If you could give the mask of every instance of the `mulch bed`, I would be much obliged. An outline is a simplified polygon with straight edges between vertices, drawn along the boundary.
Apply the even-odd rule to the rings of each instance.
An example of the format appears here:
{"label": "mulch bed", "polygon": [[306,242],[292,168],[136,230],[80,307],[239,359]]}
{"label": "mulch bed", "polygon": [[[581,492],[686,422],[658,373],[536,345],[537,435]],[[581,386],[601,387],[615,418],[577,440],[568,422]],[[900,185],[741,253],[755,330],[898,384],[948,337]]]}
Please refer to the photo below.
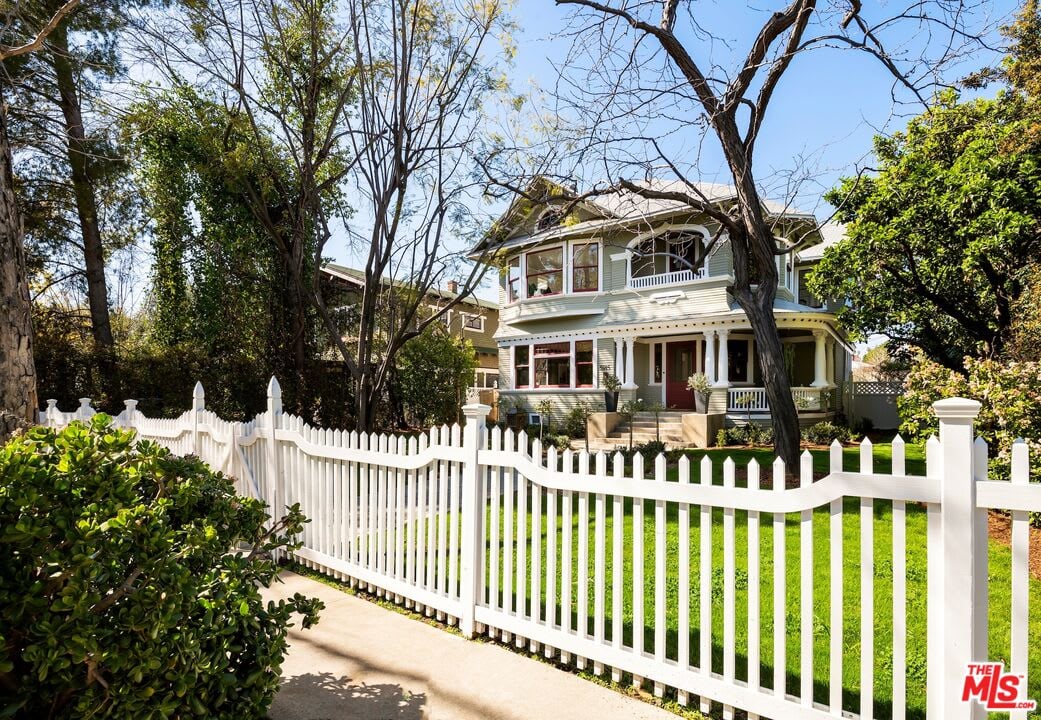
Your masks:
{"label": "mulch bed", "polygon": [[[988,529],[989,537],[1007,547],[1011,547],[1011,527],[1012,523],[1011,516],[993,510],[988,513]],[[1041,528],[1030,527],[1029,558],[1028,563],[1030,570],[1030,576],[1041,582]]]}

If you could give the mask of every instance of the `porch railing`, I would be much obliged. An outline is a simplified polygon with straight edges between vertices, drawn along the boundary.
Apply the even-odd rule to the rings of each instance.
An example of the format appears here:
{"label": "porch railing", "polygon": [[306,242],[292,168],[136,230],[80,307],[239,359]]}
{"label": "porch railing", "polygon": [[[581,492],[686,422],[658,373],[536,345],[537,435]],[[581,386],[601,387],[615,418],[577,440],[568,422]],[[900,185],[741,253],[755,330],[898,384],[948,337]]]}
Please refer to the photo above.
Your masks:
{"label": "porch railing", "polygon": [[707,275],[706,268],[703,267],[696,272],[691,270],[685,270],[662,273],[647,276],[631,277],[629,281],[629,287],[633,289],[642,289],[683,283],[695,280],[704,279]]}
{"label": "porch railing", "polygon": [[[761,413],[770,411],[765,388],[757,387],[735,387],[728,389],[728,395],[727,408],[728,412],[740,412]],[[792,389],[792,395],[797,407],[801,411],[819,411],[826,409],[823,394],[830,390],[810,387],[797,387]]]}

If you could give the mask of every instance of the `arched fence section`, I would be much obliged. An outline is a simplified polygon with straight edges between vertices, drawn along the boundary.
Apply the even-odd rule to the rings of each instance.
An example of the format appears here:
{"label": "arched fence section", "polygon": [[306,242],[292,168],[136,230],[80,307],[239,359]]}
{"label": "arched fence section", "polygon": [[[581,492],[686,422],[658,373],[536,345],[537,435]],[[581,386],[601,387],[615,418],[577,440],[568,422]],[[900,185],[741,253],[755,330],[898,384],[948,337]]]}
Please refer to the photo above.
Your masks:
{"label": "arched fence section", "polygon": [[[279,387],[271,380],[267,410],[248,423],[225,422],[205,408],[202,386],[196,387],[192,410],[173,420],[146,419],[130,400],[117,422],[179,453],[193,453],[236,480],[238,491],[280,508],[298,503],[309,518],[295,560],[460,628],[468,638],[481,633],[618,681],[639,684],[703,709],[781,719],[905,717],[964,719],[985,717],[980,702],[963,700],[969,664],[1002,659],[1012,674],[1029,676],[1030,609],[1029,512],[1041,512],[1041,485],[1029,483],[1027,445],[1017,442],[1011,457],[1011,482],[988,479],[986,444],[972,433],[979,402],[954,398],[934,404],[941,431],[927,443],[924,475],[907,474],[905,444],[897,437],[882,465],[870,441],[861,443],[855,467],[846,467],[842,447],[833,444],[826,469],[815,470],[809,452],[790,473],[779,459],[767,466],[680,457],[679,462],[541,448],[539,441],[487,424],[488,405],[464,405],[465,422],[412,435],[362,434],[314,427],[282,410]],[[988,512],[994,508],[1008,513],[1011,533],[1008,604],[997,621],[1008,648],[988,648],[995,621],[989,612]],[[40,422],[59,425],[87,415],[88,402],[67,415],[49,406]],[[1027,718],[1027,709],[1015,708],[1012,718]]]}

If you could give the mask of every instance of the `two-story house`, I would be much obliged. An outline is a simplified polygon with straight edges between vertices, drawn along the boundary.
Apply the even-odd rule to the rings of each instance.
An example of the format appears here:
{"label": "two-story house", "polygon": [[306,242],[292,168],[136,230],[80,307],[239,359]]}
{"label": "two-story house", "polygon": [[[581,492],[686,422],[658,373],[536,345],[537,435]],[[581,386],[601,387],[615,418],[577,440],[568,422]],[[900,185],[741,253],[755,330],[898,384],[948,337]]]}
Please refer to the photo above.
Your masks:
{"label": "two-story house", "polygon": [[[499,309],[497,303],[472,296],[460,301],[443,316],[442,321],[452,336],[469,340],[475,349],[478,366],[475,370],[474,387],[483,391],[481,396],[485,401],[494,403],[495,391],[499,384],[498,349],[494,337],[497,330]],[[333,263],[324,263],[323,268],[323,281],[336,290],[333,303],[333,310],[342,310],[357,302],[365,282],[365,271]],[[439,310],[457,297],[459,288],[455,281],[448,281],[444,289],[431,288],[427,293],[425,304],[430,312]]]}
{"label": "two-story house", "polygon": [[[686,382],[693,373],[706,373],[713,386],[709,411],[725,412],[730,423],[769,419],[769,411],[748,319],[728,291],[734,280],[731,247],[715,221],[679,202],[649,200],[625,191],[573,202],[574,195],[544,180],[531,186],[542,200],[518,197],[497,224],[496,230],[474,248],[472,257],[489,257],[500,269],[500,319],[498,334],[500,395],[529,410],[548,397],[559,415],[581,401],[603,411],[605,373],[622,380],[621,401],[637,398],[689,413],[695,404]],[[838,228],[819,228],[815,216],[790,211],[777,203],[767,202],[765,209],[775,229],[779,249],[792,248],[776,256],[780,281],[774,306],[791,382],[804,423],[830,416],[839,406],[839,388],[850,371],[850,348],[836,322],[835,307],[815,299],[806,289],[806,275]],[[705,184],[698,189],[715,204],[726,206],[734,202],[733,187]]]}

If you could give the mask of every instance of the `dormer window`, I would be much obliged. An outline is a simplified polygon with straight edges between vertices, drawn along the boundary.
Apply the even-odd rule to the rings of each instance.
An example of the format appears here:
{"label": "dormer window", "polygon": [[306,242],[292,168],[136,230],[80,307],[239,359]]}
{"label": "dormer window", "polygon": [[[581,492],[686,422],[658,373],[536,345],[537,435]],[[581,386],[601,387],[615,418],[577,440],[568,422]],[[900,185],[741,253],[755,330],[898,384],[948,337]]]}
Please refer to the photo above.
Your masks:
{"label": "dormer window", "polygon": [[546,230],[561,225],[564,218],[564,212],[559,208],[551,207],[545,209],[540,215],[536,223],[536,227],[538,231]]}

